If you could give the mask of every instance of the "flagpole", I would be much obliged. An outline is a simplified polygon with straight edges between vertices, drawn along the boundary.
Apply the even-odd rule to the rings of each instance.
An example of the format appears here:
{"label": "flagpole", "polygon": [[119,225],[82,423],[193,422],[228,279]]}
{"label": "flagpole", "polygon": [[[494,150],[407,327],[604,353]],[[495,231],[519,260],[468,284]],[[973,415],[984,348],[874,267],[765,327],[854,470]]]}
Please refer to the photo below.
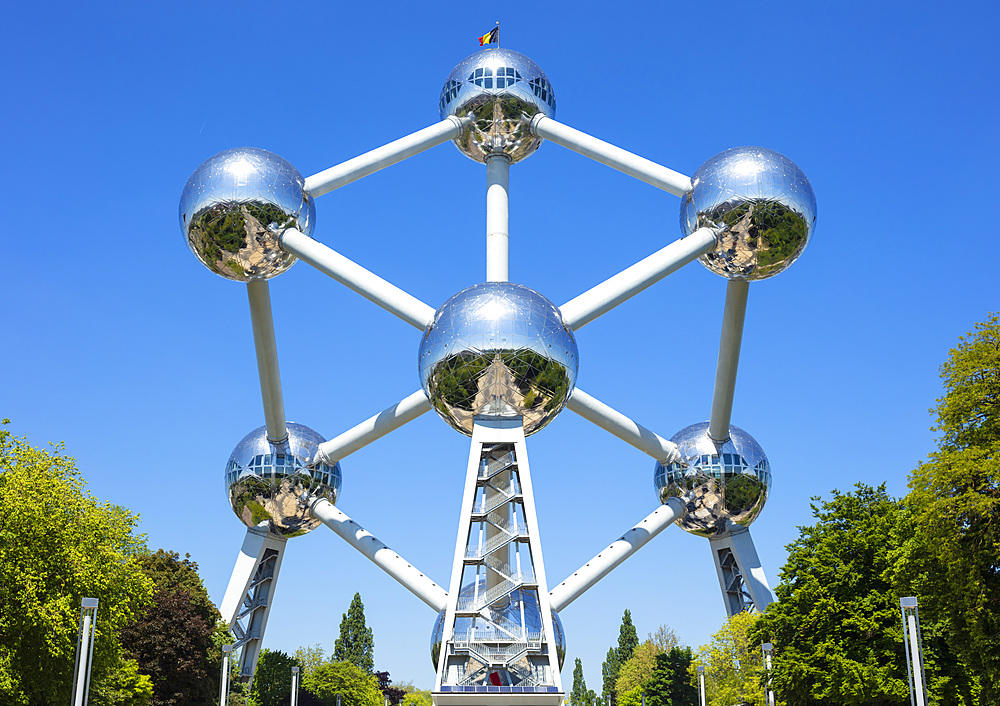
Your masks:
{"label": "flagpole", "polygon": [[497,28],[497,46],[498,50],[501,47],[500,42],[500,21],[498,20],[496,24]]}

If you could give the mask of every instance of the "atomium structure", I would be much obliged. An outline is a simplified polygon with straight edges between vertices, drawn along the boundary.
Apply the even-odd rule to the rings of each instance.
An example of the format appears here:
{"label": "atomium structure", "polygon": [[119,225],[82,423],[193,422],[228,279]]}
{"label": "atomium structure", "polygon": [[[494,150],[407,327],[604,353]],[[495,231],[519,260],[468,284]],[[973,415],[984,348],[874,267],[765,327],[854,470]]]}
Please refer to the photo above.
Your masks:
{"label": "atomium structure", "polygon": [[[260,149],[230,149],[207,160],[191,175],[180,200],[180,225],[191,251],[211,272],[247,285],[265,423],[238,443],[225,468],[225,485],[232,508],[248,529],[220,610],[234,632],[242,679],[252,679],[288,539],[326,524],[436,612],[431,638],[435,705],[510,703],[559,706],[565,695],[560,675],[566,645],[559,612],[672,523],[709,541],[727,613],[763,609],[772,599],[748,529],[766,505],[772,473],[764,451],[746,431],[730,424],[749,283],[778,275],[799,257],[811,238],[816,216],[815,197],[803,172],[785,156],[761,147],[739,147],[710,158],[689,177],[555,121],[554,88],[537,64],[517,52],[498,48],[479,51],[458,64],[446,79],[439,99],[440,122],[307,178],[280,157]],[[486,281],[458,292],[435,309],[310,237],[316,228],[315,198],[449,140],[467,157],[486,166]],[[548,140],[680,197],[681,238],[560,306],[534,290],[508,281],[508,183],[510,166],[533,155]],[[286,422],[268,284],[298,260],[308,263],[423,332],[417,354],[421,388],[380,413],[327,441],[307,426]],[[578,350],[574,332],[694,259],[728,282],[710,420],[685,427],[668,440],[577,388]],[[341,459],[433,409],[451,427],[471,439],[451,575],[447,585],[435,583],[336,507],[342,480]],[[526,442],[566,408],[648,454],[653,460],[657,509],[566,579],[552,584],[545,573]]]}

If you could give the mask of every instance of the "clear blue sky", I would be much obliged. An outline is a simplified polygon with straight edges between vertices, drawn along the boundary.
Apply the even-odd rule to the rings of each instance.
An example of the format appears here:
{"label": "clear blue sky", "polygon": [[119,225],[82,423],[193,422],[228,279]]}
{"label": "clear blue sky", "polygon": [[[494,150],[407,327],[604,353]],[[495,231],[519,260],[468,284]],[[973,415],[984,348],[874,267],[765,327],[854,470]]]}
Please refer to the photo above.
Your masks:
{"label": "clear blue sky", "polygon": [[[204,159],[225,148],[249,145],[279,153],[308,175],[435,122],[440,84],[499,18],[503,45],[530,56],[547,72],[559,99],[557,119],[687,174],[726,147],[757,143],[785,153],[807,173],[816,192],[820,220],[810,248],[787,273],[752,286],[733,420],[756,437],[770,458],[775,481],[771,500],[751,531],[772,586],[799,525],[811,523],[809,498],[864,481],[903,494],[908,472],[934,447],[927,411],[940,391],[937,369],[959,336],[999,307],[993,213],[998,187],[996,4],[990,3],[574,3],[571,10],[533,4],[504,12],[471,4],[251,3],[10,4],[0,13],[5,27],[2,193],[6,196],[0,413],[35,444],[64,440],[97,497],[138,511],[150,546],[191,553],[214,600],[220,601],[244,532],[223,495],[223,465],[242,435],[263,423],[245,288],[208,273],[186,249],[176,220],[183,182]],[[318,199],[315,237],[436,307],[453,293],[484,278],[485,171],[448,144]],[[678,237],[678,199],[551,144],[511,170],[511,277],[561,303]],[[287,416],[332,437],[417,389],[418,332],[301,263],[271,283]],[[725,282],[693,264],[578,332],[581,387],[667,437],[709,414]],[[426,688],[434,681],[427,647],[434,613],[325,528],[289,542],[265,645],[276,650],[318,643],[329,651],[354,591],[364,598],[379,668]],[[447,583],[469,441],[431,414],[345,460],[341,508],[440,583]],[[653,509],[652,460],[567,411],[529,443],[549,581],[561,580]],[[589,686],[600,691],[600,665],[628,607],[641,637],[667,623],[692,647],[704,643],[725,617],[707,541],[671,528],[562,613],[568,644],[567,685],[575,657],[582,657]]]}

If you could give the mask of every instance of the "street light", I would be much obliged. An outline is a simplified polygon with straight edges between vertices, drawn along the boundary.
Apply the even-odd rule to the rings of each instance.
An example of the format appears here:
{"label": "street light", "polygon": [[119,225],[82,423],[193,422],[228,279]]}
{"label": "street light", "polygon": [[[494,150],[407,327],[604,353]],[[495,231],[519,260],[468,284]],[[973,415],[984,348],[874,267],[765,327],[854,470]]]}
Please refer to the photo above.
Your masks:
{"label": "street light", "polygon": [[762,643],[762,648],[764,659],[764,663],[767,674],[766,697],[768,706],[774,706],[775,702],[775,697],[773,689],[771,687],[771,675],[773,648],[773,644],[769,642]]}
{"label": "street light", "polygon": [[232,648],[232,644],[222,645],[223,659],[220,678],[220,706],[227,706],[229,689],[229,667]]}
{"label": "street light", "polygon": [[909,654],[910,658],[907,662],[908,679],[910,692],[911,706],[925,706],[926,700],[922,647],[919,627],[918,602],[916,597],[901,597],[900,602],[903,624],[904,651]]}
{"label": "street light", "polygon": [[298,692],[299,670],[299,666],[293,666],[291,669],[291,691],[290,706],[297,706],[298,702]]}
{"label": "street light", "polygon": [[700,689],[700,706],[706,706],[705,679],[705,670],[704,666],[697,666],[697,672],[699,677]]}
{"label": "street light", "polygon": [[91,670],[93,658],[93,650],[96,627],[96,612],[99,602],[97,598],[90,598],[84,597],[81,603],[81,610],[76,657],[76,663],[74,668],[75,678],[73,686],[73,697],[71,703],[75,706],[85,706],[89,699],[89,689]]}

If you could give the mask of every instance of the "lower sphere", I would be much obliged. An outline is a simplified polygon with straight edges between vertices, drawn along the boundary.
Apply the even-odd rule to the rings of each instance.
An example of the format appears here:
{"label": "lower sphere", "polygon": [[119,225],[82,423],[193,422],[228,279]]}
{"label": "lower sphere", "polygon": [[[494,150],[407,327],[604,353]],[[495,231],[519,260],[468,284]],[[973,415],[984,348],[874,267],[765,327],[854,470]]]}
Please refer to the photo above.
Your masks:
{"label": "lower sphere", "polygon": [[288,422],[288,439],[276,445],[268,440],[266,427],[262,426],[249,433],[235,448],[226,466],[225,482],[229,500],[233,510],[243,523],[249,527],[265,527],[275,536],[290,537],[307,533],[321,524],[300,501],[303,492],[309,492],[312,496],[324,498],[335,504],[340,492],[342,477],[339,463],[332,466],[325,464],[308,467],[319,445],[325,441],[318,433],[304,425]]}
{"label": "lower sphere", "polygon": [[730,426],[730,438],[721,444],[708,437],[708,421],[687,426],[670,439],[677,445],[681,460],[665,466],[657,462],[654,471],[654,486],[660,501],[664,503],[671,497],[679,498],[686,503],[687,513],[677,523],[688,532],[707,537],[723,533],[731,523],[748,526],[757,518],[766,503],[771,483],[770,465],[762,449],[750,435],[736,426]]}

